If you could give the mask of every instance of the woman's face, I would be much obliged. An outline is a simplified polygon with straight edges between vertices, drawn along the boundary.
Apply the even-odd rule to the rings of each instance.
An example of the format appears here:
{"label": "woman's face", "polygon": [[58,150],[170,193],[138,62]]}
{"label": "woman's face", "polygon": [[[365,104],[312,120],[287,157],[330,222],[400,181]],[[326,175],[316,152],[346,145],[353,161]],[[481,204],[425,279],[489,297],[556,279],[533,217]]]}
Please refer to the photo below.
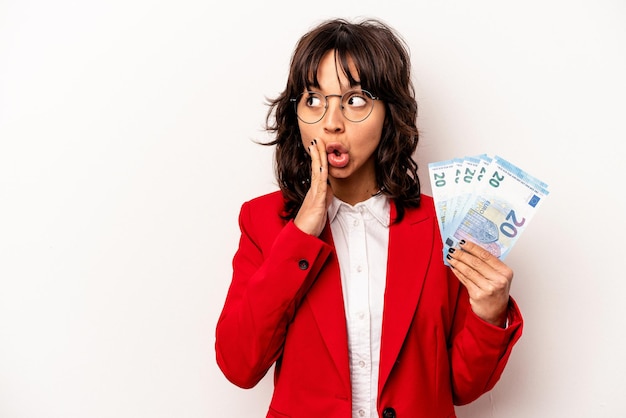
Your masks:
{"label": "woman's face", "polygon": [[[328,98],[328,107],[325,114],[321,120],[311,125],[298,120],[303,146],[306,150],[314,139],[323,144],[327,155],[322,157],[328,160],[329,175],[331,183],[334,187],[347,182],[352,186],[372,188],[371,192],[376,192],[377,188],[375,174],[374,153],[380,141],[385,117],[385,106],[380,100],[374,100],[371,114],[364,120],[360,122],[352,122],[346,118],[342,112],[340,96],[347,91],[355,89],[360,90],[360,86],[350,86],[348,79],[335,59],[334,51],[328,51],[321,61],[318,72],[319,90],[311,88],[323,96],[334,95]],[[349,72],[358,80],[358,72],[350,59]]]}

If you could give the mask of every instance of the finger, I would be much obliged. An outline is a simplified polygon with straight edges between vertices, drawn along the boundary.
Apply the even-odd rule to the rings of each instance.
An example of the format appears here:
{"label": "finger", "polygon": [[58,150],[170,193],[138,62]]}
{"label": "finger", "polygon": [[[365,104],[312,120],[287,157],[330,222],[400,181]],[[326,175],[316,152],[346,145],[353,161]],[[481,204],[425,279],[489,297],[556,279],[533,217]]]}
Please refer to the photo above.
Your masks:
{"label": "finger", "polygon": [[317,147],[317,152],[319,156],[320,166],[320,173],[319,182],[325,184],[326,196],[326,207],[328,208],[331,202],[334,195],[331,184],[329,181],[328,160],[328,155],[324,143],[321,141],[314,140],[314,143]]}
{"label": "finger", "polygon": [[[482,258],[486,258],[479,249],[472,248],[473,253],[466,251],[462,247],[458,249],[451,248],[446,256],[455,274],[468,289],[477,298],[481,298],[484,296],[491,297],[495,295],[508,295],[508,290],[514,273],[503,262],[501,269],[507,269],[506,274],[501,274],[500,271],[493,268]],[[482,255],[482,257],[474,255],[476,254]]]}
{"label": "finger", "polygon": [[311,186],[307,195],[311,196],[317,204],[324,208],[328,208],[328,189],[329,187],[327,183],[328,175],[327,171],[324,167],[326,159],[326,154],[325,149],[321,146],[320,141],[314,139],[309,147],[309,151],[311,156]]}
{"label": "finger", "polygon": [[321,171],[322,172],[327,174],[328,164],[327,154],[325,146],[323,142],[316,139],[314,139],[314,144],[316,145],[320,161]]}
{"label": "finger", "polygon": [[470,286],[475,286],[463,273],[459,267],[459,265],[461,262],[453,258],[451,254],[447,254],[446,257],[453,273],[458,278],[461,283],[467,287]]}
{"label": "finger", "polygon": [[482,261],[468,253],[463,253],[463,250],[451,248],[446,256],[448,262],[452,268],[455,275],[468,289],[472,294],[472,288],[477,290],[484,287],[484,277],[478,270],[480,262]]}
{"label": "finger", "polygon": [[511,269],[499,259],[487,250],[479,245],[469,241],[462,240],[459,244],[463,252],[470,254],[480,261],[473,261],[476,267],[480,267],[479,271],[484,272],[488,269],[494,269],[498,274],[510,279],[513,277],[513,273]]}
{"label": "finger", "polygon": [[322,170],[321,160],[319,152],[319,149],[317,145],[316,140],[312,140],[309,144],[308,149],[311,159],[311,178],[312,182],[319,181],[319,175]]}
{"label": "finger", "polygon": [[314,178],[321,183],[326,183],[328,176],[328,168],[327,154],[324,146],[321,141],[314,139],[309,147],[309,151],[311,155],[312,161],[312,179]]}

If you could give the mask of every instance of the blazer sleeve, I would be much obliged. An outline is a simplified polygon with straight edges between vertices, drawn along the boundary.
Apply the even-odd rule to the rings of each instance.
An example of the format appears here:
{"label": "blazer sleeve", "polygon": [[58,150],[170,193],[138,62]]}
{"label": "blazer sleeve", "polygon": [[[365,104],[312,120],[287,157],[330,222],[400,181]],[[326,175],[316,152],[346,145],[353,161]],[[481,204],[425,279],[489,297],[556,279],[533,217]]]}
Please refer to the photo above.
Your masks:
{"label": "blazer sleeve", "polygon": [[[469,302],[469,296],[464,286],[460,286],[452,330],[452,336],[449,347],[452,377],[453,400],[456,405],[463,405],[473,401],[486,392],[492,389],[500,378],[511,353],[513,346],[521,337],[523,325],[523,320],[519,309],[513,298],[510,298],[507,315],[507,325],[504,329],[488,323],[479,318],[471,309]],[[449,275],[455,280],[454,275],[450,271]]]}
{"label": "blazer sleeve", "polygon": [[218,365],[228,380],[243,388],[253,387],[261,380],[281,354],[288,326],[300,304],[331,251],[331,247],[320,239],[299,230],[292,221],[287,222],[268,219],[254,210],[248,201],[242,206],[239,216],[241,234],[238,249],[233,259],[233,275],[223,308],[216,327],[216,356]]}

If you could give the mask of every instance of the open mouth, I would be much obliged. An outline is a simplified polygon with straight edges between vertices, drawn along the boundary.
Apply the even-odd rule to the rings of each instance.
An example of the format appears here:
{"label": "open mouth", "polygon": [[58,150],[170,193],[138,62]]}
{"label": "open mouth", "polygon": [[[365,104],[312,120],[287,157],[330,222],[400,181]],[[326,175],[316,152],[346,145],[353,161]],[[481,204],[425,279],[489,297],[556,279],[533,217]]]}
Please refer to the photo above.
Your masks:
{"label": "open mouth", "polygon": [[329,165],[336,168],[342,168],[348,165],[350,157],[346,149],[339,145],[329,145],[327,148],[327,156]]}

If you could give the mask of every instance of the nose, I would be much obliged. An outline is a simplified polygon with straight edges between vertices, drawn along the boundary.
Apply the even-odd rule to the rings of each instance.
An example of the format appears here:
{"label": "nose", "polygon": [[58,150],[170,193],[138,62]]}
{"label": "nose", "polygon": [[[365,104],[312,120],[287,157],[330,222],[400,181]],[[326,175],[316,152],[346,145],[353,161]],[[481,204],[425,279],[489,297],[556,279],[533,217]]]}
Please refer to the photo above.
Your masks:
{"label": "nose", "polygon": [[341,95],[330,95],[326,97],[328,107],[322,121],[325,130],[331,132],[339,132],[343,130],[344,126],[344,118],[341,107]]}

